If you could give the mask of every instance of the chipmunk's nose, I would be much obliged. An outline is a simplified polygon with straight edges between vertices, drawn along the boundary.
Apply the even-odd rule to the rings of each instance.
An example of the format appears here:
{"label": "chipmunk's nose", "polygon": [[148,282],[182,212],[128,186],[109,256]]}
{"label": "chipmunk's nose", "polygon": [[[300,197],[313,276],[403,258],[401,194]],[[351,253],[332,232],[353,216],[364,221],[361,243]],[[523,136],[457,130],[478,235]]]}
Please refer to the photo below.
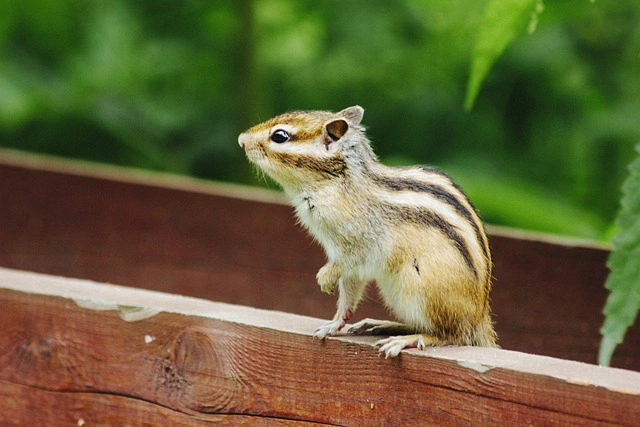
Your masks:
{"label": "chipmunk's nose", "polygon": [[250,135],[249,135],[246,133],[241,133],[238,138],[238,142],[240,146],[243,150],[245,150],[250,141]]}

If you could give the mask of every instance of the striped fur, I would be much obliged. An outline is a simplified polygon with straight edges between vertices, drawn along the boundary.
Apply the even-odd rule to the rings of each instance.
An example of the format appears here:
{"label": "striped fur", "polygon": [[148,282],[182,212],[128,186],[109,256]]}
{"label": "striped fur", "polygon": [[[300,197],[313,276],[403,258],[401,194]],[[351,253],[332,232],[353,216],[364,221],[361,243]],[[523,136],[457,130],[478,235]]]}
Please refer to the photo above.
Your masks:
{"label": "striped fur", "polygon": [[[360,123],[363,111],[360,107],[351,107],[338,113],[322,112],[297,112],[281,115],[248,130],[239,137],[239,142],[252,162],[281,185],[294,206],[299,220],[325,249],[329,263],[318,272],[318,281],[323,291],[332,292],[337,285],[339,293],[337,315],[315,333],[319,337],[335,334],[348,321],[361,298],[368,282],[375,281],[387,306],[403,324],[394,324],[394,332],[401,328],[420,333],[413,338],[392,339],[381,343],[384,353],[393,356],[405,346],[454,344],[496,346],[489,305],[492,266],[489,245],[483,224],[467,196],[445,173],[428,166],[388,167],[378,161]],[[355,333],[384,332],[382,324],[360,323],[350,330]],[[288,141],[277,143],[270,139],[277,130],[288,132]]]}

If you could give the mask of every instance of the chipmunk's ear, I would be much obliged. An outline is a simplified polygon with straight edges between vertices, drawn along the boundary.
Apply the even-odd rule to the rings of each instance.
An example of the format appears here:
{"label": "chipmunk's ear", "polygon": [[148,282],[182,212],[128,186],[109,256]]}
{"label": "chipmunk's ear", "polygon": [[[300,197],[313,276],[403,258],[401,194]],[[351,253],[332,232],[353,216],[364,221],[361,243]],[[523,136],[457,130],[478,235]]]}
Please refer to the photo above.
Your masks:
{"label": "chipmunk's ear", "polygon": [[364,114],[364,109],[359,106],[352,106],[344,109],[337,114],[345,118],[352,124],[356,125],[360,124]]}
{"label": "chipmunk's ear", "polygon": [[349,126],[345,120],[341,119],[337,119],[330,122],[325,125],[325,129],[326,133],[325,138],[325,145],[328,149],[329,144],[337,141],[343,137],[348,130]]}
{"label": "chipmunk's ear", "polygon": [[324,143],[328,150],[330,144],[339,140],[345,135],[348,130],[350,125],[358,125],[361,121],[365,110],[359,106],[352,106],[341,111],[336,115],[343,117],[329,122],[325,125],[325,129],[326,133]]}

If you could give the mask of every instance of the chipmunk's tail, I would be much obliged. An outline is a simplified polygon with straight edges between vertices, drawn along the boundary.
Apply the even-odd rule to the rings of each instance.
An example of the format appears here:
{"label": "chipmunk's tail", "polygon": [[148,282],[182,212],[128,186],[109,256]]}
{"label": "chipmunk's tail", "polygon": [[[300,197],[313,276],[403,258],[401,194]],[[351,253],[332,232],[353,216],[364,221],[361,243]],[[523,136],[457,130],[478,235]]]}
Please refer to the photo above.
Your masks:
{"label": "chipmunk's tail", "polygon": [[497,336],[494,329],[493,324],[491,317],[491,313],[487,312],[483,317],[480,322],[476,325],[474,331],[471,345],[486,347],[492,347],[496,348],[499,347],[496,342],[497,340]]}

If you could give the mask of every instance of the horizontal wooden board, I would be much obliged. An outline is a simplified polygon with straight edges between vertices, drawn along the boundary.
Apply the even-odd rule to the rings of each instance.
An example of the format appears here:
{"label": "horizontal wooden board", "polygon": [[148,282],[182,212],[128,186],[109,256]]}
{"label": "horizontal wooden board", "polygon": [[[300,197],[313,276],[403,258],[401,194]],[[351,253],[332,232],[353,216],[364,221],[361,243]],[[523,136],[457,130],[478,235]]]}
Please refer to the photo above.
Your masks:
{"label": "horizontal wooden board", "polygon": [[375,338],[343,336],[322,341],[312,339],[312,331],[323,321],[313,318],[118,286],[0,269],[0,326],[0,390],[1,402],[0,421],[4,424],[25,421],[32,425],[45,424],[84,423],[88,425],[128,422],[139,425],[172,422],[176,425],[223,420],[231,425],[243,422],[288,423],[297,426],[299,421],[336,425],[360,425],[365,419],[376,425],[422,425],[433,423],[452,425],[634,425],[640,418],[640,373],[497,349],[451,347],[404,351],[397,359],[380,358],[372,343]]}
{"label": "horizontal wooden board", "polygon": [[0,406],[3,412],[0,417],[3,426],[45,425],[50,426],[137,426],[141,427],[172,426],[182,427],[219,425],[226,426],[259,427],[263,426],[302,427],[313,427],[326,425],[321,423],[315,423],[264,416],[231,414],[207,414],[203,416],[188,414],[128,396],[115,395],[93,391],[85,392],[51,391],[46,388],[27,386],[0,380]]}
{"label": "horizontal wooden board", "polygon": [[[65,276],[83,278],[328,319],[335,311],[335,297],[320,293],[314,275],[324,262],[322,251],[295,223],[291,210],[278,193],[225,184],[216,184],[180,177],[35,156],[0,150],[0,201],[0,249],[0,266]],[[607,293],[603,286],[607,273],[605,263],[609,251],[601,246],[489,228],[495,265],[492,301],[499,341],[502,348],[580,361],[595,363],[600,337],[598,332],[603,320],[601,312]],[[640,325],[638,321],[616,352],[613,366],[640,371]],[[356,317],[389,318],[373,288],[356,313]]]}

